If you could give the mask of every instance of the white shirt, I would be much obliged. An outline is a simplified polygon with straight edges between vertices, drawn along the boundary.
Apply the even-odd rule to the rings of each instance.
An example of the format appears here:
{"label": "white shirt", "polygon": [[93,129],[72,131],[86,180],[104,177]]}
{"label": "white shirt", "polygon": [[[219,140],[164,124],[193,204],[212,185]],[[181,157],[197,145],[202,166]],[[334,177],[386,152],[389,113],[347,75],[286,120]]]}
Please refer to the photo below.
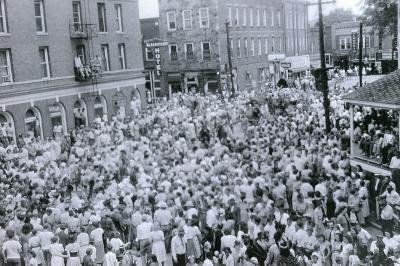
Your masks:
{"label": "white shirt", "polygon": [[144,222],[139,225],[138,224],[137,231],[137,240],[140,240],[149,239],[150,237],[152,225],[153,224],[148,222]]}
{"label": "white shirt", "polygon": [[19,259],[20,257],[19,249],[20,251],[22,248],[21,244],[18,241],[14,240],[9,240],[3,243],[2,250],[3,254],[6,254],[6,258],[9,259]]}

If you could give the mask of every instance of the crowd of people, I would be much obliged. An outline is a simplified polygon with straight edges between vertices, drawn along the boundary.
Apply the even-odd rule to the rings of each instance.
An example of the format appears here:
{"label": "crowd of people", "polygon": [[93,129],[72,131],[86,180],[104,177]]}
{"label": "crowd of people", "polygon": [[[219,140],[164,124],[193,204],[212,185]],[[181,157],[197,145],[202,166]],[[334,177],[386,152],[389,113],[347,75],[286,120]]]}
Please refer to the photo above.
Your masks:
{"label": "crowd of people", "polygon": [[[393,232],[393,206],[398,203],[400,198],[390,177],[378,177],[379,182],[373,182],[361,168],[351,169],[349,161],[349,113],[340,97],[349,91],[338,88],[331,91],[334,127],[331,133],[325,135],[323,109],[320,93],[309,88],[290,90],[297,97],[278,112],[269,111],[269,101],[259,101],[254,92],[243,92],[228,100],[215,96],[177,95],[129,118],[114,116],[107,122],[96,118],[92,127],[82,127],[74,131],[68,139],[57,138],[44,141],[33,138],[29,141],[20,140],[18,145],[12,142],[0,145],[0,244],[2,248],[0,265],[56,266],[127,265],[200,265],[209,266],[304,265],[311,266],[400,265],[400,237]],[[380,198],[382,234],[375,240],[365,228],[371,217],[375,198]],[[286,97],[278,93],[268,97]]]}

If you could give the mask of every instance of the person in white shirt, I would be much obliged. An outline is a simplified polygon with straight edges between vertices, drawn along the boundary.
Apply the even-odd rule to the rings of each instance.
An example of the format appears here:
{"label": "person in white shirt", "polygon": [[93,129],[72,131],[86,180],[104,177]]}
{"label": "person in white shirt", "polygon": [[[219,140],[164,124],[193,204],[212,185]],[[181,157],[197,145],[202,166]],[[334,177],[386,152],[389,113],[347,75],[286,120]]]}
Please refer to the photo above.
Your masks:
{"label": "person in white shirt", "polygon": [[203,263],[203,266],[213,266],[213,262],[212,260],[213,256],[211,252],[207,252],[205,255],[206,258]]}
{"label": "person in white shirt", "polygon": [[8,240],[3,243],[2,250],[2,255],[7,266],[8,265],[17,265],[15,266],[21,265],[21,260],[22,246],[19,241],[18,241],[14,238],[15,234],[16,233],[12,230],[7,230],[7,235],[9,240]]}
{"label": "person in white shirt", "polygon": [[223,253],[223,250],[226,248],[234,249],[233,248],[235,244],[236,238],[234,235],[231,235],[231,230],[227,229],[225,229],[224,232],[224,236],[221,237],[221,248],[220,252]]}
{"label": "person in white shirt", "polygon": [[113,249],[112,245],[108,245],[107,250],[108,248],[108,252],[105,254],[103,262],[103,266],[119,266],[118,259],[117,261],[116,254],[112,251]]}
{"label": "person in white shirt", "polygon": [[175,266],[185,266],[186,256],[186,244],[184,240],[185,232],[183,228],[179,228],[177,234],[172,238],[171,245],[171,252],[173,264]]}

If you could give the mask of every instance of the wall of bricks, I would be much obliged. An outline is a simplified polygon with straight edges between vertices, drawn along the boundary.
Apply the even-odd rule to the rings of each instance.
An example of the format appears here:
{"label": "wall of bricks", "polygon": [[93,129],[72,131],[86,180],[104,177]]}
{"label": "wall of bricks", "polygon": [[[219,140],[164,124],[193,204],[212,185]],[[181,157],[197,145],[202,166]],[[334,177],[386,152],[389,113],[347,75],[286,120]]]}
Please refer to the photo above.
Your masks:
{"label": "wall of bricks", "polygon": [[[93,41],[72,39],[70,35],[70,25],[72,21],[72,1],[56,0],[44,0],[46,27],[46,33],[37,33],[35,19],[34,4],[33,0],[20,0],[16,1],[7,1],[6,7],[8,27],[8,34],[0,35],[0,49],[11,49],[11,57],[14,82],[9,84],[0,84],[0,114],[5,111],[13,117],[16,133],[25,135],[25,114],[32,105],[40,113],[44,137],[52,136],[52,129],[49,106],[55,104],[57,99],[64,106],[66,113],[66,124],[69,130],[75,127],[73,107],[80,94],[82,100],[86,103],[88,120],[90,123],[95,118],[94,105],[95,97],[98,93],[95,86],[92,93],[88,93],[79,89],[91,84],[91,81],[79,82],[74,81],[74,58],[76,54],[76,44],[82,44],[86,45],[86,59],[102,54],[100,48],[102,44],[108,44],[111,71],[95,82],[101,87],[103,85],[109,87],[101,92],[106,100],[109,118],[116,113],[112,99],[120,86],[119,91],[126,96],[126,114],[131,115],[130,104],[132,92],[138,90],[142,101],[142,107],[146,107],[146,94],[144,86],[144,68],[142,54],[142,42],[139,18],[138,0],[80,0],[82,19],[82,24],[93,24],[93,30],[97,33],[98,25],[98,16],[97,3],[104,3],[106,7],[107,32],[95,34]],[[48,47],[51,72],[51,79],[42,80],[40,62],[39,47]],[[117,28],[115,4],[122,4],[123,33],[118,33]],[[121,69],[118,46],[121,42],[125,44],[126,70]],[[47,95],[41,99],[38,95]]]}

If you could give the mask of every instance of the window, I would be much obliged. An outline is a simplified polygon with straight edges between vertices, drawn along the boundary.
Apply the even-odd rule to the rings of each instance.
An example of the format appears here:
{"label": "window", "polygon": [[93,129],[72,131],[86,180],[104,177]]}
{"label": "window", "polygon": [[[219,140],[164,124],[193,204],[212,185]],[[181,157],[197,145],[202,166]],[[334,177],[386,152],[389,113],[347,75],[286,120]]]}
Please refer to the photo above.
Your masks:
{"label": "window", "polygon": [[259,56],[262,55],[262,42],[261,38],[258,38],[258,54]]}
{"label": "window", "polygon": [[227,21],[228,19],[227,23],[228,21],[229,25],[232,25],[232,8],[231,7],[227,7],[228,9],[228,16]]}
{"label": "window", "polygon": [[315,51],[315,44],[313,41],[311,44],[311,53],[314,53]]}
{"label": "window", "polygon": [[192,29],[192,11],[190,10],[185,10],[182,12],[183,20],[183,29]]}
{"label": "window", "polygon": [[13,82],[13,78],[11,64],[11,50],[9,49],[0,49],[0,84],[8,83]]}
{"label": "window", "polygon": [[235,23],[234,24],[235,26],[239,26],[240,25],[239,21],[240,23],[239,14],[239,9],[237,6],[235,14]]}
{"label": "window", "polygon": [[170,57],[171,61],[177,61],[178,59],[177,49],[177,45],[175,44],[171,45],[170,44],[169,49]]}
{"label": "window", "polygon": [[287,28],[290,29],[292,29],[292,25],[293,21],[292,16],[292,12],[288,12],[288,24]]}
{"label": "window", "polygon": [[5,4],[5,0],[0,0],[0,34],[3,33],[8,33],[7,25],[6,8]]}
{"label": "window", "polygon": [[274,52],[275,41],[275,37],[272,37],[271,46],[271,52]]}
{"label": "window", "polygon": [[153,61],[154,59],[154,55],[152,49],[146,48],[145,49],[146,57],[146,61]]}
{"label": "window", "polygon": [[265,53],[267,56],[268,52],[268,39],[266,36],[264,39],[265,45],[264,43],[265,49]]}
{"label": "window", "polygon": [[340,50],[346,50],[346,39],[344,38],[340,38],[339,43],[340,41]]}
{"label": "window", "polygon": [[73,21],[74,31],[77,32],[82,32],[83,28],[82,30],[81,20],[82,22],[81,15],[81,7],[80,2],[74,1],[73,3],[72,1],[73,11]]}
{"label": "window", "polygon": [[237,50],[237,58],[240,58],[241,56],[241,39],[237,39],[237,48],[236,46]]}
{"label": "window", "polygon": [[272,27],[276,26],[273,24],[275,24],[274,19],[274,11],[275,10],[271,9],[271,27]]}
{"label": "window", "polygon": [[50,64],[49,60],[48,47],[43,47],[39,48],[40,63],[41,71],[41,77],[44,78],[49,78],[51,77],[50,70]]}
{"label": "window", "polygon": [[277,19],[278,27],[281,27],[281,13],[279,10],[277,13]]}
{"label": "window", "polygon": [[122,32],[124,31],[123,26],[123,22],[122,9],[122,5],[120,4],[115,4],[116,19],[117,23],[117,32]]}
{"label": "window", "polygon": [[40,33],[42,33],[46,32],[45,18],[44,5],[43,0],[35,0],[34,3],[35,14],[36,26],[36,31]]}
{"label": "window", "polygon": [[203,42],[202,45],[202,53],[203,61],[208,60],[212,59],[211,58],[210,43],[208,42]]}
{"label": "window", "polygon": [[264,9],[263,12],[263,26],[266,27],[267,25],[267,10]]}
{"label": "window", "polygon": [[248,9],[250,10],[249,21],[250,19],[250,24],[248,25],[253,26],[253,12],[252,8]]}
{"label": "window", "polygon": [[105,3],[98,3],[97,6],[98,11],[98,15],[99,31],[102,32],[107,32],[106,19],[106,14]]}
{"label": "window", "polygon": [[200,28],[208,28],[209,26],[209,12],[208,8],[201,8],[199,9],[200,21]]}
{"label": "window", "polygon": [[279,52],[282,52],[282,39],[283,38],[279,37]]}
{"label": "window", "polygon": [[246,38],[244,38],[244,56],[247,57],[248,55],[248,39]]}
{"label": "window", "polygon": [[118,44],[119,57],[118,57],[120,65],[121,70],[125,70],[126,68],[126,61],[125,44],[123,43],[119,43],[121,44]]}
{"label": "window", "polygon": [[260,19],[260,11],[258,8],[256,11],[257,24],[258,28],[261,24]]}
{"label": "window", "polygon": [[254,38],[251,38],[251,56],[254,56],[255,54],[255,45]]}
{"label": "window", "polygon": [[109,53],[108,44],[105,44],[101,45],[101,47],[102,63],[103,71],[109,71],[111,70],[110,66]]}
{"label": "window", "polygon": [[186,43],[185,46],[185,56],[187,60],[191,60],[194,59],[194,54],[193,43]]}
{"label": "window", "polygon": [[234,58],[234,53],[233,55],[234,47],[233,39],[231,39],[229,40],[230,46],[230,50],[231,58]]}
{"label": "window", "polygon": [[86,63],[86,57],[85,46],[83,45],[77,45],[76,49],[77,53],[77,57],[79,57],[81,61],[81,62],[84,66]]}
{"label": "window", "polygon": [[330,64],[330,59],[331,55],[329,54],[325,54],[325,62],[326,64]]}
{"label": "window", "polygon": [[347,50],[351,48],[351,38],[349,37],[342,37],[339,39],[340,45],[340,50]]}
{"label": "window", "polygon": [[243,9],[243,26],[246,26],[247,22],[247,9],[245,6]]}
{"label": "window", "polygon": [[169,31],[173,31],[176,30],[176,16],[174,11],[171,11],[167,13],[167,19],[168,29]]}

